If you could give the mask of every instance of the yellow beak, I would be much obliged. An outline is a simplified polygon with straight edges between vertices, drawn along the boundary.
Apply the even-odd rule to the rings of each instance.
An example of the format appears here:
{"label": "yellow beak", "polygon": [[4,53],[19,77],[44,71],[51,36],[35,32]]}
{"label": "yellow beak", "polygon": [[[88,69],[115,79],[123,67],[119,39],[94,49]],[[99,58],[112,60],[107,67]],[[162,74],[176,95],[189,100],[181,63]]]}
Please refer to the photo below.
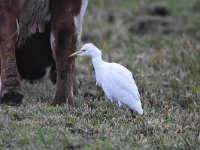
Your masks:
{"label": "yellow beak", "polygon": [[81,53],[83,52],[83,50],[79,50],[79,51],[73,53],[68,56],[68,57],[72,57],[76,56]]}

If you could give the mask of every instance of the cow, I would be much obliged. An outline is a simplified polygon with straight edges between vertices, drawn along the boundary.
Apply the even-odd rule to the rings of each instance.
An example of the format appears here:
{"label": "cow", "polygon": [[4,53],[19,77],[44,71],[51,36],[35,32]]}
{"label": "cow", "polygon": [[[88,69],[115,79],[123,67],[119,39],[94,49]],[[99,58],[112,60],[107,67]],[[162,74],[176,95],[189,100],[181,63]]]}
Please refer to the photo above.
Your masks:
{"label": "cow", "polygon": [[43,32],[46,23],[50,23],[50,40],[53,57],[55,61],[57,78],[56,83],[56,93],[52,105],[60,105],[66,103],[74,107],[74,92],[77,86],[75,80],[74,65],[75,63],[73,58],[68,58],[67,56],[76,50],[77,45],[81,38],[82,24],[84,16],[88,2],[88,0],[0,0],[0,64],[1,71],[0,90],[0,103],[11,105],[19,105],[22,103],[23,95],[21,88],[20,81],[20,77],[16,63],[16,59],[15,50],[22,45],[23,45],[27,38],[31,36],[32,33],[37,32]]}

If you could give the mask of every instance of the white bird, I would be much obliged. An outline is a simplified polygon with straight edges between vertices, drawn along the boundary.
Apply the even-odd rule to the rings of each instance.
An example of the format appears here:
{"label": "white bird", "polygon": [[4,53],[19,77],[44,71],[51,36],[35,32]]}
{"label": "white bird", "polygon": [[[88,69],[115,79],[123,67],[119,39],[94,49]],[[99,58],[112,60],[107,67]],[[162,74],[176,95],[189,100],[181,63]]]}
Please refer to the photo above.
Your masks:
{"label": "white bird", "polygon": [[101,86],[104,92],[108,99],[112,101],[116,101],[117,102],[119,106],[125,105],[129,107],[130,109],[134,110],[140,114],[142,115],[143,114],[143,110],[141,104],[139,92],[132,75],[132,72],[128,70],[128,69],[121,65],[116,63],[109,63],[102,60],[102,54],[100,50],[94,45],[91,43],[86,43],[88,44],[84,44],[80,50],[68,56],[70,57],[77,56],[75,55],[82,56],[89,56],[92,58],[92,62],[95,70],[97,84]]}

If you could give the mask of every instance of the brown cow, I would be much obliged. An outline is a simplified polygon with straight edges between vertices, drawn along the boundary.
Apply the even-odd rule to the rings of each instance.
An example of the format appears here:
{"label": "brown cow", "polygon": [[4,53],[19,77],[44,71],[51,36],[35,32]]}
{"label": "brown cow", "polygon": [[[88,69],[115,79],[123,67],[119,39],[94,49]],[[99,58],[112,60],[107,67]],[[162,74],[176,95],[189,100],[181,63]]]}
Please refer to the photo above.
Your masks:
{"label": "brown cow", "polygon": [[54,59],[56,63],[57,72],[56,93],[53,103],[59,105],[63,103],[67,103],[70,105],[74,105],[73,95],[74,87],[74,81],[75,77],[74,72],[74,59],[70,59],[66,56],[76,50],[77,41],[79,41],[81,36],[82,24],[84,14],[87,6],[88,0],[0,0],[0,50],[1,72],[1,85],[0,102],[6,104],[13,105],[17,105],[21,104],[23,96],[20,85],[20,80],[18,71],[16,63],[15,52],[16,47],[22,45],[28,36],[36,29],[41,33],[44,28],[45,24],[50,22],[51,30],[50,38],[51,40],[51,46],[53,54]]}

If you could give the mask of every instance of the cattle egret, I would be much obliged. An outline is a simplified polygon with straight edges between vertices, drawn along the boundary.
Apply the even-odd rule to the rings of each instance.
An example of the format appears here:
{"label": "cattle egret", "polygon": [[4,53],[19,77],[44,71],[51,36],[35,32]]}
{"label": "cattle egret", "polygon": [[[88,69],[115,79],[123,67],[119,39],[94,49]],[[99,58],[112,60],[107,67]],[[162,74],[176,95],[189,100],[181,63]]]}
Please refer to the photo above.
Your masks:
{"label": "cattle egret", "polygon": [[88,43],[84,45],[80,48],[82,49],[68,56],[70,57],[77,56],[75,55],[82,56],[89,56],[92,58],[92,62],[95,70],[97,84],[101,86],[104,92],[108,99],[112,101],[116,101],[117,102],[119,106],[125,105],[129,107],[130,109],[135,111],[142,115],[143,114],[143,110],[141,104],[139,92],[132,75],[132,72],[128,70],[128,69],[121,65],[116,63],[109,63],[102,60],[102,54],[100,50],[94,45],[92,43]]}

